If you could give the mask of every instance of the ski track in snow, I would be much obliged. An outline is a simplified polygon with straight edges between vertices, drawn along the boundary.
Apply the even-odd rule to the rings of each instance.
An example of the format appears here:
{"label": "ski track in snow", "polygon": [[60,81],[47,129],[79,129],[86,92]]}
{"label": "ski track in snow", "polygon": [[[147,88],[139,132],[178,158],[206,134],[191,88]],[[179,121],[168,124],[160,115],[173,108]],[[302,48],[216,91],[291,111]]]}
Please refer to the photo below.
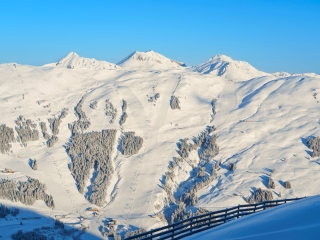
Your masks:
{"label": "ski track in snow", "polygon": [[[144,143],[143,150],[140,150],[136,158],[128,157],[128,161],[132,161],[131,164],[135,167],[131,171],[128,169],[125,174],[122,185],[116,197],[121,199],[130,192],[127,203],[124,202],[125,206],[118,206],[122,203],[117,202],[117,208],[122,208],[125,215],[125,224],[131,224],[137,226],[143,225],[147,222],[146,228],[152,222],[159,222],[152,219],[148,216],[152,203],[153,195],[156,187],[159,183],[159,179],[161,178],[163,166],[167,164],[167,161],[163,161],[163,156],[164,152],[162,151],[155,161],[150,162],[150,159],[154,158],[154,154],[153,149],[157,149],[158,141],[158,133],[164,122],[167,116],[167,113],[169,109],[169,105],[167,101],[161,100],[159,110],[162,114],[158,115],[155,121],[151,123],[151,117],[148,118],[143,106],[139,100],[129,88],[120,85],[118,89],[122,89],[125,95],[130,99],[134,99],[137,104],[137,109],[131,109],[132,112],[138,112],[144,116],[136,117],[133,119],[147,119],[148,124],[146,125],[140,122],[136,122],[136,123],[140,130],[143,130]],[[171,94],[170,94],[175,85],[176,90],[181,78],[179,78],[177,85],[171,78],[171,86],[166,86],[168,87],[166,91],[162,93],[161,99],[170,99]],[[143,181],[150,183],[150,186],[146,190],[144,186],[138,184],[143,174]],[[115,202],[110,205],[106,206],[105,211],[109,210],[114,207]],[[137,216],[135,212],[133,216],[133,208],[136,212],[143,213]],[[151,162],[156,168],[150,167]],[[143,196],[148,196],[147,201]],[[133,182],[131,183],[126,181],[132,181],[133,178]]]}

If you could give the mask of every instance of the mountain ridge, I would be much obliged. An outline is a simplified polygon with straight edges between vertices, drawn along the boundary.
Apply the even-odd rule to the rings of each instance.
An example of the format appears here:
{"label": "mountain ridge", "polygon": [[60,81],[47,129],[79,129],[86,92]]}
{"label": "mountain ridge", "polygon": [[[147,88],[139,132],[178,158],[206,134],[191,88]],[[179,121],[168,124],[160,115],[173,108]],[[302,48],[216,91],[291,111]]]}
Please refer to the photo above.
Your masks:
{"label": "mountain ridge", "polygon": [[[70,52],[63,58],[60,61],[52,63],[48,63],[41,66],[35,66],[27,64],[22,64],[14,62],[5,63],[1,63],[0,66],[12,66],[49,67],[56,67],[72,69],[92,69],[101,70],[114,69],[119,70],[123,68],[119,65],[125,66],[129,69],[133,69],[137,70],[140,69],[144,70],[149,68],[154,70],[159,69],[165,70],[166,69],[178,69],[182,67],[186,67],[200,73],[219,76],[228,79],[232,79],[236,81],[248,80],[252,78],[264,76],[286,77],[289,76],[307,76],[320,78],[320,75],[314,72],[296,73],[290,73],[283,71],[281,71],[270,73],[258,70],[246,61],[242,61],[234,60],[229,56],[222,54],[217,54],[205,61],[195,66],[187,66],[182,62],[176,61],[168,58],[152,50],[144,52],[135,51],[120,61],[116,64],[103,60],[97,60],[94,58],[88,58],[79,56],[76,52]],[[141,64],[141,62],[148,62],[148,64]]]}

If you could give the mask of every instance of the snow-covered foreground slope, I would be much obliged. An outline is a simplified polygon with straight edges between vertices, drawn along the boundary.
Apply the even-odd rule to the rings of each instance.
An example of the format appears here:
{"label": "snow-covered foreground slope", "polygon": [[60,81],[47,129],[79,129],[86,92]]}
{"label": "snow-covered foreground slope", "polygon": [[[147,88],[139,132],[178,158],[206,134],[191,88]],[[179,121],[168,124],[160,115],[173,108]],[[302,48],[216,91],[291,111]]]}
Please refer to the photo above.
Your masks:
{"label": "snow-covered foreground slope", "polygon": [[320,196],[315,196],[279,206],[271,209],[247,216],[230,222],[210,230],[185,238],[186,240],[197,239],[222,239],[226,240],[237,239],[258,239],[262,240],[277,239],[320,239]]}
{"label": "snow-covered foreground slope", "polygon": [[[0,173],[0,178],[25,181],[27,176],[34,178],[45,184],[55,203],[55,209],[48,208],[40,199],[32,206],[33,211],[48,216],[63,214],[72,219],[82,216],[88,218],[82,223],[88,226],[90,233],[102,238],[102,232],[108,232],[105,220],[113,218],[117,220],[117,233],[121,234],[141,227],[148,229],[167,224],[159,214],[163,212],[170,223],[170,214],[177,206],[180,197],[196,183],[212,175],[211,181],[196,192],[198,200],[195,206],[187,206],[187,210],[196,211],[198,206],[210,211],[242,203],[258,188],[265,189],[271,172],[276,187],[272,190],[274,198],[298,197],[320,194],[316,175],[319,170],[318,158],[311,158],[307,142],[307,137],[319,135],[319,114],[320,107],[317,96],[320,91],[319,75],[276,75],[268,74],[254,78],[256,73],[248,68],[238,68],[243,81],[213,74],[198,73],[192,68],[185,68],[157,53],[147,52],[136,58],[138,52],[123,60],[121,68],[103,69],[80,64],[73,68],[47,66],[39,67],[10,64],[0,65],[0,97],[1,123],[13,129],[18,125],[14,122],[21,114],[21,127],[29,118],[39,134],[39,139],[11,143],[12,147],[0,155],[0,169],[11,168],[15,173]],[[188,144],[213,124],[216,130],[206,135],[208,140],[217,135],[216,143],[219,147],[219,154],[206,160],[200,156],[206,144],[191,152],[181,160],[178,151],[182,139],[189,138]],[[80,143],[73,148],[75,154],[71,155],[68,147],[74,141],[76,136],[97,136],[107,129],[115,129],[116,133],[110,147],[97,148],[99,141]],[[127,132],[133,132],[143,139],[142,147],[132,147],[134,154],[124,155],[121,145]],[[173,200],[163,188],[169,172],[173,176],[167,186],[172,190]],[[40,125],[41,121],[45,123],[49,140],[44,137]],[[93,216],[88,207],[99,208],[98,216]],[[221,166],[213,173],[211,166],[221,160]],[[286,190],[283,186],[284,181],[291,181],[292,188]],[[228,169],[228,163],[237,163],[235,172]],[[102,199],[102,203],[95,205],[94,194]],[[83,176],[83,191],[79,191],[79,181]],[[50,122],[59,129],[55,134],[50,127]],[[37,171],[31,168],[33,160],[37,161]],[[101,180],[99,174],[106,173],[107,179]],[[124,123],[119,124],[125,113],[127,117]],[[82,167],[76,167],[75,161],[82,163]],[[14,138],[19,135],[14,129]],[[22,203],[10,203],[15,206]],[[127,104],[125,109],[123,99]]]}

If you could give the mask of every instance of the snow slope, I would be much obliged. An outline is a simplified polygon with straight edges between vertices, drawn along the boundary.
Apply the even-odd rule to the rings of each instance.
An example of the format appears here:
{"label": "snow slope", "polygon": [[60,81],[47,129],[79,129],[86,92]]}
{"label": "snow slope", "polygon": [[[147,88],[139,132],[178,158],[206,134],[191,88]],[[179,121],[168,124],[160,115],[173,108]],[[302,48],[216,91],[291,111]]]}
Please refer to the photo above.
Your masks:
{"label": "snow slope", "polygon": [[[197,192],[199,200],[196,206],[211,210],[245,203],[245,198],[251,195],[255,188],[265,188],[271,170],[276,169],[272,176],[275,181],[274,198],[293,197],[316,195],[320,193],[318,179],[316,175],[319,170],[319,158],[310,158],[310,150],[307,146],[306,138],[319,135],[319,101],[317,96],[320,92],[320,83],[317,75],[293,75],[289,76],[266,74],[248,67],[226,68],[224,74],[217,74],[218,68],[209,74],[189,68],[185,68],[176,62],[150,51],[145,53],[135,53],[120,63],[122,69],[115,67],[103,69],[102,65],[80,65],[82,57],[68,56],[78,62],[72,70],[65,67],[37,67],[14,64],[0,64],[0,99],[1,123],[14,129],[16,119],[20,115],[35,122],[40,132],[39,122],[46,122],[48,130],[51,136],[48,119],[59,116],[63,108],[69,108],[67,117],[61,120],[57,143],[50,149],[46,144],[46,140],[40,135],[40,140],[27,142],[27,147],[17,142],[12,144],[11,151],[0,155],[0,169],[10,168],[17,172],[10,174],[0,172],[0,178],[20,180],[30,176],[46,184],[48,192],[53,196],[56,208],[52,210],[43,204],[32,206],[32,211],[49,216],[60,214],[68,215],[71,220],[82,215],[88,219],[84,222],[90,227],[88,232],[102,239],[101,229],[105,228],[105,219],[115,218],[120,223],[117,230],[119,234],[142,227],[148,229],[164,225],[163,221],[149,216],[161,212],[167,205],[168,197],[163,188],[163,180],[170,161],[175,157],[179,157],[177,145],[180,139],[197,137],[208,126],[215,125],[220,153],[208,163],[200,161],[197,151],[192,151],[189,157],[182,162],[178,169],[179,173],[174,178],[175,183],[180,189],[187,189],[188,184],[184,184],[185,179],[189,183],[196,179],[194,172],[204,165],[208,170],[213,162],[221,160],[222,164],[216,173],[218,177],[206,187]],[[116,143],[113,147],[112,162],[114,170],[111,181],[107,189],[106,203],[102,207],[94,206],[85,198],[85,194],[90,194],[89,187],[83,195],[78,190],[69,168],[71,160],[64,148],[72,136],[67,126],[78,119],[74,109],[82,98],[82,109],[91,123],[86,132],[117,129]],[[143,145],[137,154],[130,156],[122,155],[118,146],[123,132],[134,131],[136,135],[143,137]],[[116,120],[111,124],[105,112],[107,98],[117,110]],[[122,100],[126,100],[128,118],[121,127],[118,122],[122,112]],[[172,94],[179,99],[181,109],[171,109],[170,101]],[[38,171],[32,170],[29,165],[29,159],[36,159],[38,163]],[[99,215],[93,217],[92,213],[86,210],[91,206],[100,208]],[[233,172],[228,170],[228,163],[237,163],[237,169]],[[231,62],[230,58],[221,56],[213,61]],[[283,181],[290,181],[293,189],[284,189]],[[91,108],[89,104],[97,102],[97,108]],[[92,171],[89,178],[95,179]],[[10,203],[14,206],[20,206],[19,203]],[[153,98],[159,92],[160,98]],[[66,67],[70,62],[65,61]]]}
{"label": "snow slope", "polygon": [[99,61],[93,58],[92,59],[81,57],[79,55],[74,52],[70,52],[66,57],[62,59],[58,62],[44,65],[44,67],[58,67],[72,69],[92,69],[96,70],[101,69],[120,69],[122,68],[116,65],[105,61]]}
{"label": "snow slope", "polygon": [[185,238],[186,240],[197,239],[222,239],[226,240],[233,239],[259,239],[263,240],[276,239],[320,239],[320,196],[316,196],[285,204],[280,206],[234,220],[210,230]]}

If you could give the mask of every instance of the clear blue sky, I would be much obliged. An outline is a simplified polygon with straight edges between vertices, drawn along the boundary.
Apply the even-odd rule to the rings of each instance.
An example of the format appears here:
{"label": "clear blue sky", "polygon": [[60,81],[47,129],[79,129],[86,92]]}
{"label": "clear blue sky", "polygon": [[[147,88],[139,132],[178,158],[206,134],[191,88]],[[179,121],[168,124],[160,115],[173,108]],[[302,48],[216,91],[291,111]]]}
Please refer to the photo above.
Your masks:
{"label": "clear blue sky", "polygon": [[152,49],[170,58],[184,62],[188,65],[196,65],[219,53],[227,55],[234,59],[247,61],[257,68],[264,71],[313,72],[320,74],[320,0],[196,0],[192,1],[184,0],[115,0],[111,1],[103,0],[90,1],[56,0],[0,0],[0,63],[15,62],[23,64],[38,65],[57,61],[72,51],[77,52],[80,56],[89,57],[116,63],[135,50],[144,51]]}

